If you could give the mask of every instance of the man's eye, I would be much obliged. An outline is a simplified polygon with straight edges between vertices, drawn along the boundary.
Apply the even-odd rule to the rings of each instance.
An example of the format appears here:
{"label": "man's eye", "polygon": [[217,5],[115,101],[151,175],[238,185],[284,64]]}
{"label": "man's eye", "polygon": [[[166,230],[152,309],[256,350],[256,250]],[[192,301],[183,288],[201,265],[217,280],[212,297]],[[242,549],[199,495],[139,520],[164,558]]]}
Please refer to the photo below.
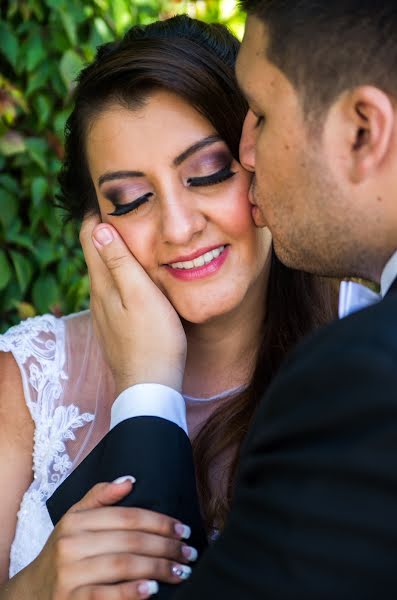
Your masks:
{"label": "man's eye", "polygon": [[235,175],[235,172],[231,170],[231,163],[220,170],[210,175],[206,176],[192,178],[188,178],[187,182],[190,187],[194,187],[207,186],[214,185],[225,181]]}
{"label": "man's eye", "polygon": [[146,203],[153,194],[154,193],[150,192],[133,201],[128,203],[118,203],[114,202],[115,206],[115,210],[108,214],[111,216],[121,216],[126,214],[132,212],[136,211],[142,205]]}

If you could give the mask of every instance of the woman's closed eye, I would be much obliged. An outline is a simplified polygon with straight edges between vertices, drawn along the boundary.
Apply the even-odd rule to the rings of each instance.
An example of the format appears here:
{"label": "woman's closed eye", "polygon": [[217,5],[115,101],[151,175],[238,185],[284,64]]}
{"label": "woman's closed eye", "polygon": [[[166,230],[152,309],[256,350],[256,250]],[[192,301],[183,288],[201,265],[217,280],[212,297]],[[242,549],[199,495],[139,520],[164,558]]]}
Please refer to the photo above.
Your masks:
{"label": "woman's closed eye", "polygon": [[132,201],[125,203],[121,203],[114,199],[112,201],[115,207],[115,210],[107,214],[113,216],[121,216],[139,209],[139,207],[146,203],[153,194],[153,192],[149,192]]}
{"label": "woman's closed eye", "polygon": [[224,167],[214,173],[208,175],[197,177],[189,177],[187,180],[187,184],[191,187],[204,187],[214,185],[223,182],[232,177],[237,173],[231,170],[231,162]]}
{"label": "woman's closed eye", "polygon": [[[153,192],[148,192],[131,201],[125,201],[126,193],[120,193],[117,191],[109,191],[104,194],[106,198],[112,202],[115,208],[112,212],[108,213],[109,216],[120,216],[137,211],[141,206],[146,204],[154,194]],[[215,172],[210,174],[194,177],[190,177],[186,179],[187,187],[207,187],[221,183],[229,179],[237,173],[231,170],[231,160],[227,165]]]}

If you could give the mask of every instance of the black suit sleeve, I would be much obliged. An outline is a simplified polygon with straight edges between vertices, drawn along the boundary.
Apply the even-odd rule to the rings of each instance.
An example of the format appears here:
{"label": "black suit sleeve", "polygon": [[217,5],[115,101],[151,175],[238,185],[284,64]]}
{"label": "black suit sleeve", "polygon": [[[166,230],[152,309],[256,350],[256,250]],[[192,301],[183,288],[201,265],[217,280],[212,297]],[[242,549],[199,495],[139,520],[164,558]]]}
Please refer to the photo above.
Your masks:
{"label": "black suit sleeve", "polygon": [[[304,345],[287,364],[263,400],[243,449],[233,505],[223,534],[206,552],[191,578],[175,595],[174,600],[200,600],[207,598],[226,600],[321,600],[368,600],[396,598],[397,583],[397,348],[390,349],[380,339],[363,346],[360,342],[353,346],[350,333],[337,325],[314,341]],[[397,342],[397,327],[393,334]]]}
{"label": "black suit sleeve", "polygon": [[[198,504],[190,440],[181,428],[165,419],[153,417],[136,417],[122,422],[110,431],[85,459],[57,489],[46,504],[54,525],[69,508],[78,501],[98,482],[111,481],[122,475],[133,475],[136,479],[132,492],[121,501],[118,505],[140,507],[173,516],[191,527],[192,533],[188,543],[196,547],[199,553],[206,547],[207,542]],[[158,598],[165,599],[172,596],[175,586],[161,584]]]}

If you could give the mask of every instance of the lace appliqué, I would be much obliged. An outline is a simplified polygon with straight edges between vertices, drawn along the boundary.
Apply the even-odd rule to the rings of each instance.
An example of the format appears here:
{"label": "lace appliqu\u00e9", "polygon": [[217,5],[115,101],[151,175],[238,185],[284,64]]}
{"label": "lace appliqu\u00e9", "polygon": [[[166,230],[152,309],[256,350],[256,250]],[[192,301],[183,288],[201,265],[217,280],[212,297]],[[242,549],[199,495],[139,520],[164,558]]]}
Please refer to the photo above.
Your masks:
{"label": "lace appliqu\u00e9", "polygon": [[0,337],[0,350],[12,352],[20,368],[23,382],[25,398],[35,425],[33,460],[34,481],[24,495],[19,512],[16,533],[11,550],[10,577],[30,563],[41,550],[53,528],[45,503],[57,487],[70,471],[72,464],[65,444],[67,440],[75,440],[75,430],[94,420],[94,415],[90,413],[80,414],[77,405],[62,405],[64,384],[68,377],[65,371],[65,326],[63,321],[50,315],[46,316],[29,319],[12,328],[4,335]]}

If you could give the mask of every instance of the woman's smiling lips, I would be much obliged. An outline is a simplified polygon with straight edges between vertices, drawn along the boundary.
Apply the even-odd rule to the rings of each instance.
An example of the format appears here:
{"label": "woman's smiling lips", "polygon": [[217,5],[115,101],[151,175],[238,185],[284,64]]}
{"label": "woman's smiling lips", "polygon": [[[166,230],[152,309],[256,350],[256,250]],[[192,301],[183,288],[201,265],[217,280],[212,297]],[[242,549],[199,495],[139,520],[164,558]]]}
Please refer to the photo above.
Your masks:
{"label": "woman's smiling lips", "polygon": [[181,280],[188,281],[204,278],[217,272],[226,260],[229,250],[229,246],[223,245],[200,250],[187,256],[181,257],[169,264],[164,265],[168,272],[174,277]]}

